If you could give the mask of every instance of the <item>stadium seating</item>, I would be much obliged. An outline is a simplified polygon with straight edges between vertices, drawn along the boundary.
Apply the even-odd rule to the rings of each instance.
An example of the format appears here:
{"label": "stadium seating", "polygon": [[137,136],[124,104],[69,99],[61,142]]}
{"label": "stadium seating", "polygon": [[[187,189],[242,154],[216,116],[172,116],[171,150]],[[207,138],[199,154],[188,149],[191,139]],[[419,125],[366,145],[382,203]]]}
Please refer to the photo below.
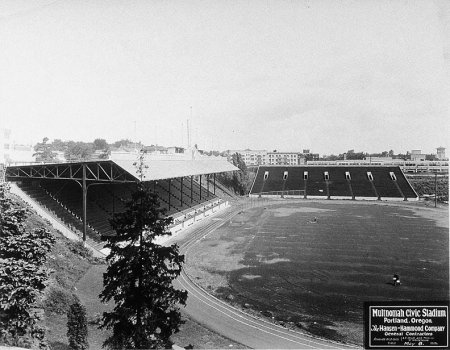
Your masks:
{"label": "stadium seating", "polygon": [[[82,218],[81,216],[74,212],[64,203],[58,199],[53,197],[43,188],[35,184],[27,182],[16,183],[21,189],[42,206],[50,213],[54,216],[58,217],[60,221],[70,228],[75,232],[81,233],[83,229]],[[98,232],[88,226],[87,231],[88,236],[98,240]]]}
{"label": "stadium seating", "polygon": [[397,179],[397,183],[401,189],[403,193],[406,198],[413,198],[417,197],[417,193],[414,190],[408,181],[399,167],[393,167],[395,176],[396,175]]}
{"label": "stadium seating", "polygon": [[350,169],[346,168],[331,168],[327,170],[329,173],[329,193],[331,197],[346,196],[353,197],[354,193],[353,192],[353,188],[351,182],[351,180],[347,180],[346,176],[346,172],[348,172],[351,178],[352,173]]}
{"label": "stadium seating", "polygon": [[367,172],[371,170],[365,167],[348,167],[345,171],[350,171],[351,180],[350,180],[353,192],[355,199],[362,198],[378,198],[378,194],[374,190],[368,177]]}
{"label": "stadium seating", "polygon": [[377,167],[373,167],[370,171],[372,172],[373,176],[373,181],[378,193],[381,198],[392,197],[403,197],[402,193],[395,184],[395,181],[390,177],[390,172],[394,172],[392,167],[381,168]]}
{"label": "stadium seating", "polygon": [[[208,181],[209,183],[209,187],[212,188],[215,184],[215,195],[221,198],[226,199],[237,199],[238,197],[234,192],[233,190],[228,188],[224,185],[218,180],[214,181],[211,177]],[[206,180],[201,184],[205,187]]]}
{"label": "stadium seating", "polygon": [[[398,199],[417,198],[416,194],[401,171],[399,167],[390,167],[374,166],[370,167],[358,166],[266,166],[260,166],[250,192],[251,195],[270,195],[271,193],[279,195],[283,191],[305,190],[306,197],[343,198],[357,199],[362,198],[386,199],[393,198]],[[368,173],[372,174],[370,179]]]}
{"label": "stadium seating", "polygon": [[[58,217],[67,225],[79,231],[83,230],[82,219],[83,215],[82,208],[82,188],[77,182],[69,180],[42,180],[30,182],[19,182],[18,186],[34,199]],[[129,200],[136,185],[127,183],[121,184],[97,184],[89,186],[87,194],[87,215],[88,233],[91,238],[98,240],[103,236],[114,234],[109,221],[115,213],[122,212],[126,209],[124,203]],[[168,179],[146,183],[158,196],[161,207],[166,209],[166,215],[171,216],[178,213],[188,212],[190,208],[203,204],[216,198],[212,193],[205,188],[201,188],[198,182],[192,181],[192,198],[191,194],[191,184],[190,179],[183,180],[183,192],[181,196],[181,179],[170,179],[170,186]]]}

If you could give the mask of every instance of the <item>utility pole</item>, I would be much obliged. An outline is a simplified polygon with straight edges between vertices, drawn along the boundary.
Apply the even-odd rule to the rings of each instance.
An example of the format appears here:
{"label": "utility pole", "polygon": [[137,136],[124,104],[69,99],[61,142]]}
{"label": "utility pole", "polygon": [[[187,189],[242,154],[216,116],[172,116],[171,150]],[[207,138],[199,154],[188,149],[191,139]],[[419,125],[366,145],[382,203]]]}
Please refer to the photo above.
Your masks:
{"label": "utility pole", "polygon": [[187,119],[187,147],[190,148],[190,142],[189,127],[189,119]]}
{"label": "utility pole", "polygon": [[437,206],[437,172],[435,172],[435,209]]}
{"label": "utility pole", "polygon": [[136,152],[137,150],[137,146],[136,131],[136,121],[134,121],[134,147]]}
{"label": "utility pole", "polygon": [[181,147],[184,147],[184,124],[182,121],[181,126]]}
{"label": "utility pole", "polygon": [[82,196],[83,216],[83,234],[82,239],[84,244],[86,243],[87,223],[87,194],[86,173],[86,165],[85,162],[82,166],[82,177],[83,175],[82,182]]}
{"label": "utility pole", "polygon": [[[189,148],[191,145],[192,139],[191,128],[192,128],[192,124],[188,127],[188,131],[189,143]],[[191,123],[192,123],[192,106],[190,106],[190,119]]]}

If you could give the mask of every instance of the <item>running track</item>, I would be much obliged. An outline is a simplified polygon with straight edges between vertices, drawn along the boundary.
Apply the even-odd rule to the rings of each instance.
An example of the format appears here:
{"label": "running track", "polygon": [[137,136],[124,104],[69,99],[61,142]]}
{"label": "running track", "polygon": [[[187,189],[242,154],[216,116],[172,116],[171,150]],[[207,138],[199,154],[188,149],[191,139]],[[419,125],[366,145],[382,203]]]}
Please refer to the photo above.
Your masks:
{"label": "running track", "polygon": [[[188,229],[185,234],[179,235],[184,238],[189,235],[188,240],[184,239],[180,247],[181,253],[185,254],[186,263],[185,268],[176,282],[177,287],[188,291],[187,304],[185,310],[191,318],[218,333],[228,338],[251,348],[264,349],[346,349],[358,347],[325,340],[302,333],[288,329],[248,314],[226,303],[210,294],[191,280],[186,269],[189,262],[189,252],[192,247],[205,236],[212,232],[230,219],[243,209],[243,204],[229,208],[201,222],[193,229]],[[180,238],[174,238],[167,243],[172,243]],[[256,205],[269,205],[266,201]]]}

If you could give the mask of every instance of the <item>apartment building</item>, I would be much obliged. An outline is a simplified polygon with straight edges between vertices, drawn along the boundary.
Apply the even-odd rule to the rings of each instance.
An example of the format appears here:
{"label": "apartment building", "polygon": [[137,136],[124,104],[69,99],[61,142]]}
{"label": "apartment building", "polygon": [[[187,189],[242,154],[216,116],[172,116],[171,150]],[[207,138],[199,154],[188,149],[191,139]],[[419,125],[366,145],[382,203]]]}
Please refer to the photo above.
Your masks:
{"label": "apartment building", "polygon": [[296,151],[285,152],[276,150],[271,151],[263,150],[253,150],[248,149],[244,150],[232,150],[228,151],[229,154],[240,153],[244,161],[247,166],[268,165],[299,165],[306,164],[308,160],[315,160],[319,159],[319,154],[314,154],[307,150],[303,150],[302,152]]}

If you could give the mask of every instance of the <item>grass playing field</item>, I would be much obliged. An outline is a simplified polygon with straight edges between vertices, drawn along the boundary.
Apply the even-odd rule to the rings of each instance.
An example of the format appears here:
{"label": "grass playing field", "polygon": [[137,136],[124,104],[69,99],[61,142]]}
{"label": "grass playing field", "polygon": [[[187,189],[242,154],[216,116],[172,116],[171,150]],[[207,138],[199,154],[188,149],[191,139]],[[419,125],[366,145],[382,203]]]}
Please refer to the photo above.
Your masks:
{"label": "grass playing field", "polygon": [[[315,334],[343,341],[362,343],[362,309],[364,301],[377,300],[448,300],[449,264],[448,210],[378,203],[319,201],[300,201],[296,203],[281,203],[260,208],[248,208],[202,240],[189,254],[188,271],[204,287],[240,306],[259,311],[288,325],[297,325]],[[400,275],[402,286],[394,287],[391,283],[394,272]]]}

